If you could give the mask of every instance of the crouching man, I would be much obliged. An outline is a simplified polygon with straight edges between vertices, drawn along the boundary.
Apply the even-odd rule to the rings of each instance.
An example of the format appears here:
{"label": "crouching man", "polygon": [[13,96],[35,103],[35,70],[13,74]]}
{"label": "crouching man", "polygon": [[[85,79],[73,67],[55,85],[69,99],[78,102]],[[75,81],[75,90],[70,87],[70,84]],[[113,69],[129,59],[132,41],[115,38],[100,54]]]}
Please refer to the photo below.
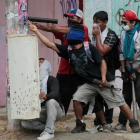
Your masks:
{"label": "crouching man", "polygon": [[39,97],[41,100],[41,107],[40,118],[35,119],[31,120],[23,120],[21,123],[22,127],[27,128],[25,129],[39,130],[43,131],[37,139],[38,140],[46,140],[50,139],[54,137],[54,126],[55,122],[60,120],[64,115],[63,109],[63,105],[61,103],[59,92],[59,85],[58,81],[55,77],[51,76],[49,76],[49,74],[51,71],[51,67],[50,63],[42,58],[39,60],[40,70],[39,68],[40,74],[40,84],[41,94],[40,92]]}

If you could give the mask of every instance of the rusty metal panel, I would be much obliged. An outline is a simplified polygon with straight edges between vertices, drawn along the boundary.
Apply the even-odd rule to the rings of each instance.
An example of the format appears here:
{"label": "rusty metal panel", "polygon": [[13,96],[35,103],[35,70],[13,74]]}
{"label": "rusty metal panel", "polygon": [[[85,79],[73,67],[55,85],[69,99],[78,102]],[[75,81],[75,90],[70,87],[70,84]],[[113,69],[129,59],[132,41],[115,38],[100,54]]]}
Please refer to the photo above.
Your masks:
{"label": "rusty metal panel", "polygon": [[2,26],[0,28],[0,106],[5,106],[6,104],[6,34],[5,36],[6,32],[6,27]]}
{"label": "rusty metal panel", "polygon": [[14,35],[7,38],[8,50],[9,67],[10,87],[10,92],[11,112],[11,119],[30,119],[39,118],[40,110],[40,101],[39,97],[40,89],[39,70],[38,51],[38,40],[36,36],[26,35]]}
{"label": "rusty metal panel", "polygon": [[121,15],[125,12],[123,11],[130,10],[134,10],[138,15],[140,19],[140,0],[99,0],[101,1],[95,0],[84,0],[84,20],[85,26],[86,24],[89,29],[89,34],[91,35],[92,28],[93,22],[93,15],[98,11],[99,11],[103,10],[107,12],[109,17],[108,26],[112,29],[119,35],[122,28],[120,23]]}

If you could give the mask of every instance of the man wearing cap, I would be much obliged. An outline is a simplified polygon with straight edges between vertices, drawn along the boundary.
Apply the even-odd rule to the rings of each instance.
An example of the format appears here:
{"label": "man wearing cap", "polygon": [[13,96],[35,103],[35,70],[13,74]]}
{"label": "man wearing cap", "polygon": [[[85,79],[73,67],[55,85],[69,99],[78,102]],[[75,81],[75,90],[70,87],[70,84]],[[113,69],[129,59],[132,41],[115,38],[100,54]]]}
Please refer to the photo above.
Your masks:
{"label": "man wearing cap", "polygon": [[[82,115],[83,111],[82,104],[85,105],[89,102],[94,105],[95,96],[99,94],[103,97],[107,104],[109,109],[112,108],[119,106],[121,110],[129,120],[130,122],[130,126],[133,132],[137,133],[139,132],[138,121],[134,119],[130,109],[127,104],[126,104],[122,95],[115,82],[115,77],[108,72],[107,73],[107,69],[105,61],[101,56],[97,50],[93,45],[89,44],[89,47],[91,52],[92,60],[87,56],[89,52],[86,52],[86,50],[84,46],[84,38],[85,34],[84,27],[81,25],[74,25],[67,34],[69,47],[68,45],[62,45],[56,44],[52,42],[38,31],[35,25],[29,25],[29,29],[34,32],[36,33],[36,34],[44,45],[49,48],[57,52],[59,56],[64,58],[70,61],[71,64],[77,73],[79,75],[80,75],[81,79],[77,79],[77,80],[84,81],[84,84],[78,87],[77,91],[74,93],[73,97],[74,105],[74,109],[76,117],[76,126],[72,131],[72,133],[79,133],[84,132],[86,128],[86,124],[84,123]],[[101,88],[97,85],[93,84],[94,79],[102,80],[103,83],[106,83],[107,81],[112,85],[114,85],[115,89],[113,89],[114,96],[112,93],[109,89],[105,88]]]}
{"label": "man wearing cap", "polygon": [[[58,71],[57,74],[57,78],[59,82],[60,90],[61,100],[63,105],[65,109],[65,113],[67,113],[72,96],[76,90],[79,85],[79,84],[83,84],[79,81],[80,83],[75,82],[75,79],[78,79],[79,77],[75,72],[75,70],[71,67],[69,61],[63,58],[61,58]],[[74,8],[68,13],[63,15],[66,17],[68,17],[68,27],[60,26],[56,26],[51,23],[48,23],[47,26],[38,24],[39,23],[32,23],[36,25],[38,29],[51,32],[54,34],[55,38],[60,40],[63,45],[68,45],[67,40],[67,34],[71,26],[75,25],[76,24],[80,24],[82,23],[83,13],[80,9]],[[88,29],[87,27],[83,25],[85,30],[85,36],[84,41],[88,41]]]}
{"label": "man wearing cap", "polygon": [[[125,11],[122,17],[123,30],[121,31],[120,42],[120,58],[122,71],[123,87],[123,94],[126,102],[129,106],[131,109],[132,97],[132,81],[131,83],[132,78],[135,79],[134,83],[136,96],[136,100],[138,104],[139,108],[140,106],[140,23],[138,18],[135,12],[131,10]],[[111,130],[114,132],[122,132],[127,131],[126,127],[127,119],[123,114],[122,111],[119,116],[119,123]],[[130,78],[130,77],[133,72],[133,77]],[[136,125],[138,125],[137,123]]]}

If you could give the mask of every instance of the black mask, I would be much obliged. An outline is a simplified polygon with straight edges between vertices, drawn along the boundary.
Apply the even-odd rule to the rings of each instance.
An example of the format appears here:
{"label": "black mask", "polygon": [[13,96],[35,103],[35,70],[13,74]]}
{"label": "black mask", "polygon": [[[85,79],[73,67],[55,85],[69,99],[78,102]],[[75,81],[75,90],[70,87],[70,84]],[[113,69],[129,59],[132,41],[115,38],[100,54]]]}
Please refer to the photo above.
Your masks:
{"label": "black mask", "polygon": [[68,27],[72,27],[74,25],[79,24],[81,24],[77,22],[72,20],[68,19]]}

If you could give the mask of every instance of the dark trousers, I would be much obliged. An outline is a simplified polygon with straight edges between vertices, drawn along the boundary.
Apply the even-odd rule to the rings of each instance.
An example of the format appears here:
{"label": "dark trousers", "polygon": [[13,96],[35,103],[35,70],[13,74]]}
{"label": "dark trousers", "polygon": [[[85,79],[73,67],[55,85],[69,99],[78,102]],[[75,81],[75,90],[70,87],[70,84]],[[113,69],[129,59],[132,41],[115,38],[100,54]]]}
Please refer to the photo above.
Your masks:
{"label": "dark trousers", "polygon": [[[123,92],[124,98],[129,107],[131,108],[132,98],[132,83],[130,82],[123,82]],[[140,73],[136,72],[135,71],[136,77],[136,81],[134,83],[135,88],[136,100],[139,107],[140,107]],[[119,119],[119,123],[120,123],[125,126],[126,126],[127,120],[127,118],[121,113],[123,112],[120,112]]]}
{"label": "dark trousers", "polygon": [[[113,119],[113,109],[108,109],[107,105],[103,99],[101,95],[97,95],[95,99],[95,103],[93,112],[96,112],[94,113],[101,111],[102,109],[103,111],[105,106],[105,112],[104,111],[105,118],[107,123],[112,123],[113,122],[112,117]],[[101,125],[102,124],[99,118],[98,117],[97,115],[96,118],[94,120],[94,125]]]}
{"label": "dark trousers", "polygon": [[75,74],[70,74],[72,75],[66,74],[57,74],[57,75],[56,79],[57,78],[59,82],[60,93],[61,101],[64,107],[66,115],[68,110],[73,94],[76,92],[77,88],[77,87],[73,81],[73,76],[74,78]]}

